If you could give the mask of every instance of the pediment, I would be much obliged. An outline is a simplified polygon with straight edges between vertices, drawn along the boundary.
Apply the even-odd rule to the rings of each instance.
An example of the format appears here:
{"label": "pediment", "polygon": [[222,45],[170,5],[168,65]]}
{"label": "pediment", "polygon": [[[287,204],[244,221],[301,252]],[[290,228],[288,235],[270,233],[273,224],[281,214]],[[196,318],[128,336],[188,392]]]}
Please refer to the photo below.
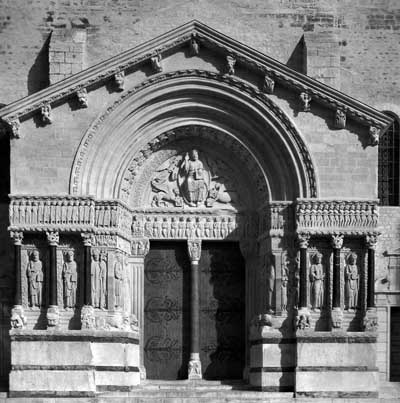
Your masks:
{"label": "pediment", "polygon": [[[379,136],[391,124],[391,119],[383,113],[293,69],[197,21],[192,21],[134,48],[58,82],[41,91],[10,104],[0,110],[0,117],[13,137],[19,137],[19,128],[22,122],[38,112],[45,125],[51,123],[51,110],[72,97],[76,98],[81,108],[87,107],[87,93],[102,85],[106,85],[111,81],[115,91],[123,91],[124,77],[140,66],[150,66],[154,75],[171,74],[163,70],[163,59],[176,52],[184,51],[188,56],[207,57],[211,54],[220,61],[217,67],[219,75],[234,77],[246,86],[254,86],[254,92],[271,94],[280,86],[294,93],[302,110],[307,111],[315,105],[319,105],[332,111],[332,120],[336,128],[343,128],[346,124],[346,120],[353,120],[368,127],[372,143],[376,144],[379,140]],[[256,83],[249,84],[245,77],[236,76],[236,71],[245,69],[251,76],[261,77]]]}

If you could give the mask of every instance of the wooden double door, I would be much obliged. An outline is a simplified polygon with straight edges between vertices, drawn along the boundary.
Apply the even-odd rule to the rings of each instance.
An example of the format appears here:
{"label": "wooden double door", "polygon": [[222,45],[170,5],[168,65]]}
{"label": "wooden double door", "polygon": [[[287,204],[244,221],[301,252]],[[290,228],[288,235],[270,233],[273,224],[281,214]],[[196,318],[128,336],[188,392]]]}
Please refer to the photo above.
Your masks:
{"label": "wooden double door", "polygon": [[[149,253],[145,259],[144,296],[144,362],[148,379],[186,379],[190,352],[190,265],[186,242],[152,242]],[[203,378],[211,380],[241,379],[244,366],[245,342],[245,265],[237,243],[227,242],[203,242],[201,257],[199,264],[200,318],[200,358],[202,365]]]}

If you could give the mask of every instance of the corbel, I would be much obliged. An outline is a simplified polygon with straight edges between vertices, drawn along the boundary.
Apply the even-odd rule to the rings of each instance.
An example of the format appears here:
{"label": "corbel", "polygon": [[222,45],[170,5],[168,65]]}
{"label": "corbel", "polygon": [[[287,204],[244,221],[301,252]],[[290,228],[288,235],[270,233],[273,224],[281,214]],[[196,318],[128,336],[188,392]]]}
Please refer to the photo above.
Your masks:
{"label": "corbel", "polygon": [[312,100],[312,96],[306,91],[300,94],[300,98],[302,109],[305,112],[309,112],[310,110],[310,104]]}
{"label": "corbel", "polygon": [[233,75],[235,74],[235,70],[236,58],[235,58],[232,56],[228,55],[226,58],[226,64],[227,62],[226,70],[228,75]]}
{"label": "corbel", "polygon": [[76,93],[79,105],[82,108],[87,108],[88,106],[88,94],[86,88],[81,88]]}
{"label": "corbel", "polygon": [[369,129],[370,144],[371,146],[375,146],[379,144],[380,129],[378,127],[374,126],[370,126]]}
{"label": "corbel", "polygon": [[265,74],[262,88],[263,92],[270,94],[272,94],[274,90],[275,82],[268,74]]}
{"label": "corbel", "polygon": [[40,109],[41,113],[41,119],[44,124],[51,124],[52,122],[51,110],[51,106],[49,103],[45,103],[43,104],[42,104]]}
{"label": "corbel", "polygon": [[13,138],[19,139],[20,137],[20,128],[21,124],[19,119],[17,118],[15,119],[9,120],[7,119],[5,120],[9,127],[11,136]]}
{"label": "corbel", "polygon": [[162,57],[160,53],[155,54],[157,55],[151,57],[151,63],[153,70],[157,73],[159,73],[163,71],[162,61]]}
{"label": "corbel", "polygon": [[198,55],[199,53],[200,47],[199,43],[196,39],[197,37],[195,33],[193,33],[191,38],[189,42],[190,51],[190,55],[193,56]]}
{"label": "corbel", "polygon": [[118,72],[114,74],[114,81],[115,87],[117,91],[122,91],[124,90],[125,80],[125,75],[124,71],[118,71]]}
{"label": "corbel", "polygon": [[337,129],[344,129],[346,125],[346,112],[342,109],[336,109],[335,115],[334,126]]}

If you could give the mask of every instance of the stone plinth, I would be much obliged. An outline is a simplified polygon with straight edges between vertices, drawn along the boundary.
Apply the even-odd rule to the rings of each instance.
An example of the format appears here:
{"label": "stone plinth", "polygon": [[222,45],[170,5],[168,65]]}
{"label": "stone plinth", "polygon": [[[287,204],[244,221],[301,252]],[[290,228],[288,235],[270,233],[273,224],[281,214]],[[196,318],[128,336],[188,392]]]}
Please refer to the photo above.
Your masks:
{"label": "stone plinth", "polygon": [[94,396],[97,392],[117,389],[121,390],[140,383],[139,368],[139,338],[137,333],[117,331],[99,331],[93,330],[71,331],[13,330],[9,332],[11,337],[11,359],[12,369],[10,375],[10,396]]}
{"label": "stone plinth", "polygon": [[278,325],[278,323],[274,324],[274,318],[271,318],[271,325],[252,325],[250,332],[250,357],[249,380],[250,385],[260,390],[273,392],[276,391],[294,391],[294,386],[295,352],[296,351],[295,338],[287,335],[283,335],[281,331],[271,326]]}
{"label": "stone plinth", "polygon": [[297,397],[305,396],[312,397],[341,397],[376,398],[378,394],[379,381],[378,370],[376,366],[376,335],[372,333],[360,332],[347,333],[315,332],[304,332],[300,331],[297,335],[297,363],[295,379],[296,388],[295,392]]}

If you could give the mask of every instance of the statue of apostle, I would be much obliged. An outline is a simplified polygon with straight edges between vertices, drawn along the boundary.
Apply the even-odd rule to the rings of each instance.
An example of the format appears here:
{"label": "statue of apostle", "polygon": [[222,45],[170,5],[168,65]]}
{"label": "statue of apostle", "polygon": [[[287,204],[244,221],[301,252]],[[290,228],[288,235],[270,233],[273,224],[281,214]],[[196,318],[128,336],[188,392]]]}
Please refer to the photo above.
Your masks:
{"label": "statue of apostle", "polygon": [[74,251],[68,251],[65,255],[65,261],[63,265],[63,269],[62,273],[64,288],[64,303],[66,308],[71,308],[75,307],[76,303],[77,278],[77,265],[74,259]]}
{"label": "statue of apostle", "polygon": [[124,286],[124,270],[122,262],[122,258],[118,253],[116,256],[116,260],[114,264],[114,286],[115,304],[115,308],[119,308],[123,306]]}
{"label": "statue of apostle", "polygon": [[188,203],[192,207],[198,206],[204,202],[207,196],[207,192],[208,192],[205,180],[204,175],[203,163],[199,160],[198,151],[194,149],[190,152],[190,158],[187,152],[181,166],[181,170],[183,173],[184,178],[183,187],[183,192]]}
{"label": "statue of apostle", "polygon": [[359,277],[357,263],[357,256],[355,253],[351,253],[348,257],[347,262],[345,269],[345,277],[346,305],[347,309],[356,309],[358,303],[358,299]]}
{"label": "statue of apostle", "polygon": [[43,281],[44,277],[43,272],[43,266],[41,261],[39,258],[39,252],[35,249],[30,255],[30,259],[28,263],[27,270],[28,283],[29,291],[29,301],[31,307],[39,307],[42,305],[42,301]]}
{"label": "statue of apostle", "polygon": [[311,293],[311,304],[313,310],[320,309],[323,305],[324,289],[323,285],[324,283],[324,279],[325,275],[324,270],[322,263],[322,253],[315,253],[312,257],[312,264],[310,268]]}
{"label": "statue of apostle", "polygon": [[93,306],[97,308],[106,309],[106,290],[107,270],[106,263],[101,259],[99,254],[97,251],[93,251],[92,255],[91,274],[91,280],[92,296]]}

